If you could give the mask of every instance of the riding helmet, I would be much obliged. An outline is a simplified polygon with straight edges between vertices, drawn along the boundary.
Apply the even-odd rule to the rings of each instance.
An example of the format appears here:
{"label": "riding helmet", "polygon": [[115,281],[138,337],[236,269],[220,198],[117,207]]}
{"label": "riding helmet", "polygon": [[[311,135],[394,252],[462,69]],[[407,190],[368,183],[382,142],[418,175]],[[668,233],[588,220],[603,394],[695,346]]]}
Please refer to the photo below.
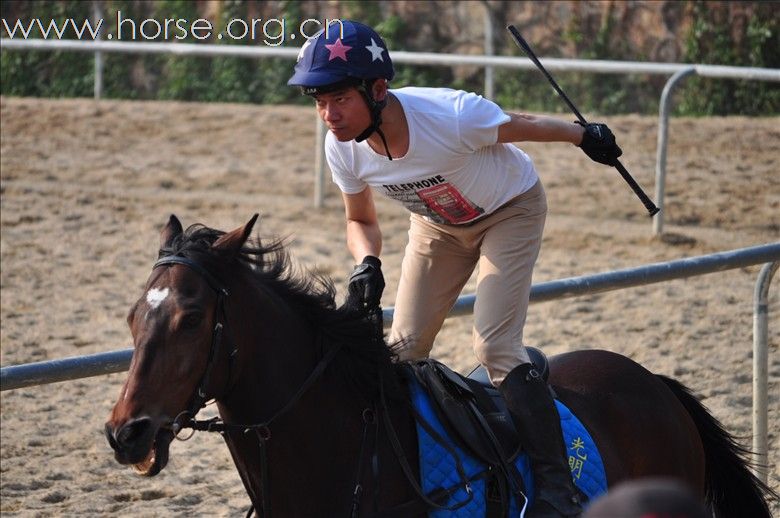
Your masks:
{"label": "riding helmet", "polygon": [[347,20],[334,20],[305,43],[299,52],[293,75],[288,82],[288,86],[300,86],[305,94],[323,93],[334,90],[333,85],[355,84],[368,80],[380,78],[391,80],[394,76],[394,68],[386,46],[382,38],[370,27],[358,22]]}

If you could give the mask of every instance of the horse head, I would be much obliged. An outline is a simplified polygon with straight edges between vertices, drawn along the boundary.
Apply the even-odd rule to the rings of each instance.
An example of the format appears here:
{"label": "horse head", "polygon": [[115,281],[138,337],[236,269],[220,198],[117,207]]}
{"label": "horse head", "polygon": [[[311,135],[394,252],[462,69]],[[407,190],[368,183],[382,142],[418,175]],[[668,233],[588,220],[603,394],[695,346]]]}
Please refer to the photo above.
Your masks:
{"label": "horse head", "polygon": [[222,261],[229,260],[238,254],[249,236],[256,219],[256,214],[248,223],[229,233],[212,233],[201,247],[178,251],[177,246],[182,240],[183,230],[178,219],[172,215],[160,235],[160,258],[155,264],[142,295],[130,310],[127,320],[133,337],[134,351],[127,379],[105,426],[105,433],[119,463],[133,465],[140,474],[151,477],[157,474],[167,465],[169,448],[181,421],[194,416],[206,400],[219,397],[229,384],[233,350],[223,336],[226,298],[231,289],[214,274],[207,261],[218,258]]}
{"label": "horse head", "polygon": [[[265,244],[248,238],[257,217],[228,234],[196,224],[184,230],[178,220],[172,216],[161,235],[160,253],[143,292],[127,316],[135,347],[128,376],[104,429],[118,463],[133,465],[142,475],[155,476],[167,465],[170,443],[182,428],[221,432],[256,509],[272,506],[285,516],[323,514],[323,508],[339,510],[351,504],[355,458],[368,463],[367,442],[378,432],[377,403],[380,393],[389,401],[388,414],[407,416],[398,434],[411,451],[413,429],[391,351],[384,342],[381,327],[350,307],[336,305],[334,285],[327,278],[295,271],[280,240]],[[204,421],[195,417],[208,399],[214,399],[220,416]],[[391,490],[389,501],[408,499],[410,489]],[[377,456],[392,456],[386,441],[376,443]],[[312,498],[290,498],[286,489],[300,490]],[[328,457],[311,470],[311,455]],[[270,471],[274,472],[274,491],[269,490]],[[370,480],[365,494],[374,494]]]}

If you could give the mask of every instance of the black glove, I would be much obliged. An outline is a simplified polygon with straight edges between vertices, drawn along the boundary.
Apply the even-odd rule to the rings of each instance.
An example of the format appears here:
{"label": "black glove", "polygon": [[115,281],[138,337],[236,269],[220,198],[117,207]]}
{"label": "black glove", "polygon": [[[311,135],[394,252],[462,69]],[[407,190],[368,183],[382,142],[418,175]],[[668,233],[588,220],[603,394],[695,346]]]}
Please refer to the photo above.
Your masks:
{"label": "black glove", "polygon": [[348,292],[345,304],[356,309],[363,310],[372,310],[379,307],[381,297],[385,284],[383,275],[381,271],[381,262],[377,257],[371,256],[366,256],[360,265],[356,265],[348,281]]}
{"label": "black glove", "polygon": [[577,122],[585,128],[582,140],[579,146],[584,152],[589,157],[594,161],[607,165],[614,165],[618,158],[622,155],[622,151],[615,141],[615,137],[607,125],[599,123],[592,123],[584,124]]}

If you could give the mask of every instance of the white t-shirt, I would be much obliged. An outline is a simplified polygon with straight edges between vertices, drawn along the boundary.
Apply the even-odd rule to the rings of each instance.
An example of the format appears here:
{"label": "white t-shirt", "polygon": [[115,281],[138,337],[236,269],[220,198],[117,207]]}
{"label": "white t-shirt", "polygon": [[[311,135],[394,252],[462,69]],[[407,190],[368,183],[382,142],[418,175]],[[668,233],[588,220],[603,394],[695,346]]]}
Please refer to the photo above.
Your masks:
{"label": "white t-shirt", "polygon": [[357,194],[369,186],[384,195],[401,203],[411,211],[438,223],[457,224],[467,223],[492,212],[513,198],[533,187],[539,178],[529,156],[513,145],[497,143],[498,127],[509,121],[509,117],[494,103],[476,94],[451,89],[407,87],[391,90],[403,107],[409,130],[409,148],[405,156],[389,158],[371,149],[367,142],[339,142],[329,131],[326,137],[325,150],[334,181],[345,194]]}

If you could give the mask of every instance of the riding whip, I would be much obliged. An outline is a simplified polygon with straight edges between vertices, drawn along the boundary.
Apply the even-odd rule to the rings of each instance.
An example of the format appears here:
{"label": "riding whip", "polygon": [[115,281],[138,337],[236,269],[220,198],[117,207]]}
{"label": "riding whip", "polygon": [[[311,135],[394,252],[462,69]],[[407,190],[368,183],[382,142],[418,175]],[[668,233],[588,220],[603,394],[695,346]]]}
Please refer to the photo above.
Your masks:
{"label": "riding whip", "polygon": [[[557,93],[564,101],[583,126],[587,124],[586,120],[568,97],[561,89],[555,80],[544,67],[534,53],[530,46],[513,25],[509,25],[507,29],[512,35],[517,44],[527,55],[531,60],[544,75]],[[613,167],[615,167],[644,205],[651,217],[660,211],[660,210],[647,195],[619,160],[615,159]]]}

